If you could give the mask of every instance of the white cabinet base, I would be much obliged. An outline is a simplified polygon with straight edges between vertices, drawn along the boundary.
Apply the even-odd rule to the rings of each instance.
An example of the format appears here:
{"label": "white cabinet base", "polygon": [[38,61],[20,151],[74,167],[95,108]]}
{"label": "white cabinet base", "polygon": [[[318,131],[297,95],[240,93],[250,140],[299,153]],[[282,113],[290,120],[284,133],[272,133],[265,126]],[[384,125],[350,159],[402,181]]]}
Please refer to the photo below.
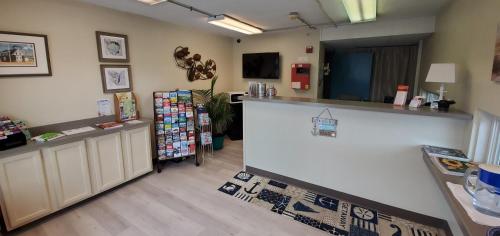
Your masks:
{"label": "white cabinet base", "polygon": [[44,161],[47,168],[47,172],[53,184],[53,190],[56,194],[57,204],[58,208],[63,208],[78,202],[92,196],[91,184],[87,154],[85,143],[83,140],[78,142],[72,143],[49,148],[43,150]]}
{"label": "white cabinet base", "polygon": [[123,183],[125,180],[125,175],[122,149],[121,136],[119,132],[107,135],[88,139],[87,141],[91,166],[91,172],[93,179],[93,188],[96,193],[104,191]]}
{"label": "white cabinet base", "polygon": [[126,131],[122,131],[122,137],[124,150],[125,164],[125,168],[127,179],[128,180],[132,179],[145,174],[152,171],[152,165],[151,146],[149,127],[140,128]]}
{"label": "white cabinet base", "polygon": [[0,182],[2,211],[6,222],[7,229],[12,229],[20,226],[35,220],[51,213],[52,211],[51,197],[42,161],[42,157],[39,151],[35,151],[1,159],[0,160]]}

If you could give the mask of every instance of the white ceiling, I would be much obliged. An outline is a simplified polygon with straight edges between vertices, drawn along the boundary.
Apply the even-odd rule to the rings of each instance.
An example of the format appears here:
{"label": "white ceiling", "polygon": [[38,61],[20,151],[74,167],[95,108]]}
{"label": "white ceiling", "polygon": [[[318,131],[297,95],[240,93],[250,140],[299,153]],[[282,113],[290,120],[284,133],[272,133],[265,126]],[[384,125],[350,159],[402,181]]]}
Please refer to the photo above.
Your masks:
{"label": "white ceiling", "polygon": [[[291,12],[299,12],[304,19],[312,24],[319,24],[330,23],[332,19],[339,23],[348,22],[347,15],[343,7],[342,0],[178,0],[178,1],[206,11],[213,14],[226,14],[267,30],[274,29],[300,26],[301,22],[289,20],[287,15]],[[207,19],[204,15],[191,11],[170,3],[162,3],[154,6],[150,6],[133,0],[80,0],[80,1],[102,6],[118,10],[146,16],[175,24],[203,29],[213,32],[233,37],[239,37],[243,35],[227,30],[206,23]],[[378,20],[407,18],[436,15],[439,10],[452,0],[378,0]]]}

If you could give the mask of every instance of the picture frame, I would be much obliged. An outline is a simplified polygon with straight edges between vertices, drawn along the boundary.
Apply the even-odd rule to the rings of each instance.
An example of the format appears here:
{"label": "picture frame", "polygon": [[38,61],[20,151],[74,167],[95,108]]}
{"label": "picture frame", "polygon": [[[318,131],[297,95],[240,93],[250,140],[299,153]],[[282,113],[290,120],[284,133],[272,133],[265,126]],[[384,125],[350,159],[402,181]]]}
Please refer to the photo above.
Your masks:
{"label": "picture frame", "polygon": [[496,37],[494,51],[493,64],[492,68],[492,72],[491,81],[498,82],[500,82],[500,24],[498,24],[497,27],[496,33]]}
{"label": "picture frame", "polygon": [[130,65],[117,65],[103,64],[100,66],[103,91],[102,92],[107,93],[128,92],[132,90],[132,78],[131,69]]}
{"label": "picture frame", "polygon": [[96,36],[98,53],[99,61],[102,62],[112,63],[114,62],[121,63],[125,63],[129,62],[128,37],[127,35],[106,32],[96,31]]}
{"label": "picture frame", "polygon": [[0,31],[0,77],[16,77],[39,76],[52,76],[47,35],[39,34]]}

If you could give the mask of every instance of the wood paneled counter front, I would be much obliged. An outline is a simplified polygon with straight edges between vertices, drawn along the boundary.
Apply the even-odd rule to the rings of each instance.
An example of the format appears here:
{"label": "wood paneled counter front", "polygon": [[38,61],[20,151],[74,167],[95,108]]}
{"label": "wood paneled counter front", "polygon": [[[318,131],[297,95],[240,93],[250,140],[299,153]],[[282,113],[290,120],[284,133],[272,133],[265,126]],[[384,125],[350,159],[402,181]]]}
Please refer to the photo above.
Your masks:
{"label": "wood paneled counter front", "polygon": [[[108,130],[97,129],[93,131],[67,136],[44,143],[35,143],[30,141],[27,145],[3,151],[0,151],[0,205],[5,225],[9,231],[17,228],[103,192],[152,171],[152,163],[150,131],[151,120],[140,120],[143,122],[132,124],[126,124],[122,127]],[[34,136],[47,131],[60,131],[88,126],[95,127],[95,123],[112,120],[111,116],[70,122],[33,128],[30,130]]]}

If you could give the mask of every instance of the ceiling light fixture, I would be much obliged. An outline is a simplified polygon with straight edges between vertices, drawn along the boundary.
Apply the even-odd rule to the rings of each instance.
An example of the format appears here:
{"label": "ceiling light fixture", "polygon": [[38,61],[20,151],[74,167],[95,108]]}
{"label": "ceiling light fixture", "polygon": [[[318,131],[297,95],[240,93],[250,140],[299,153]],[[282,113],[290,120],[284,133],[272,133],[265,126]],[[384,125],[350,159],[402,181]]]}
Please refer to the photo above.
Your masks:
{"label": "ceiling light fixture", "polygon": [[137,1],[147,4],[152,5],[154,5],[164,2],[168,1],[166,0],[137,0]]}
{"label": "ceiling light fixture", "polygon": [[343,4],[346,10],[351,23],[358,23],[372,21],[376,20],[377,10],[377,0],[342,0]]}
{"label": "ceiling light fixture", "polygon": [[221,27],[242,33],[250,35],[253,34],[258,34],[263,33],[263,30],[259,28],[226,15],[222,14],[222,15],[213,16],[208,18],[208,23]]}

